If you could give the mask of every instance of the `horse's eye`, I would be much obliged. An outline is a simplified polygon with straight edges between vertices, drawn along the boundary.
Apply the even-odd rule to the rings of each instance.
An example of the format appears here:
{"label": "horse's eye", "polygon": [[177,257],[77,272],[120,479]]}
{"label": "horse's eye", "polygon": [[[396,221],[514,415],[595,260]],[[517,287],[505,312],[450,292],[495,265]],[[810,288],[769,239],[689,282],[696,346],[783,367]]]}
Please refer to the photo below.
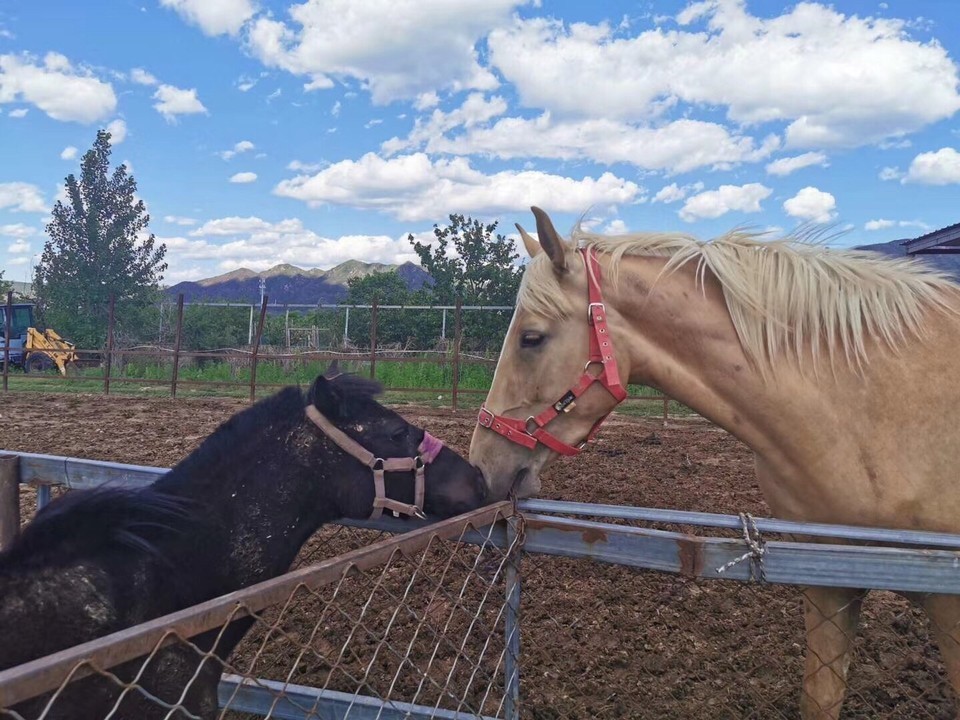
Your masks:
{"label": "horse's eye", "polygon": [[404,441],[407,437],[408,433],[408,427],[403,427],[396,430],[392,433],[390,437],[393,442],[400,442]]}
{"label": "horse's eye", "polygon": [[521,348],[532,348],[541,345],[545,338],[543,333],[532,331],[526,331],[521,334],[520,341]]}

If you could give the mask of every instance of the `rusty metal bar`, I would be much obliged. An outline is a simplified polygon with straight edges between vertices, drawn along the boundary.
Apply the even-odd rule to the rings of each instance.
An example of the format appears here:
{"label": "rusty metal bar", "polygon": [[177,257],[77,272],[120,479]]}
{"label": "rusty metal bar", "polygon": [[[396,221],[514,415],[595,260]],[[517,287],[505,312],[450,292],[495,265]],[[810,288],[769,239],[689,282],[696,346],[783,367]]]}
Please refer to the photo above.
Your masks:
{"label": "rusty metal bar", "polygon": [[104,670],[152,652],[155,648],[169,644],[179,637],[191,637],[287,600],[294,591],[302,587],[312,590],[335,581],[349,568],[365,570],[384,563],[396,552],[415,553],[427,546],[434,537],[445,539],[461,536],[466,527],[483,527],[513,515],[512,502],[501,502],[351,551],[309,567],[300,569],[200,604],[0,672],[0,707],[7,707],[57,688],[69,677],[74,680],[91,674],[90,664]]}
{"label": "rusty metal bar", "polygon": [[370,369],[369,371],[371,380],[375,378],[375,373],[377,357],[377,332],[378,310],[378,304],[375,298],[371,308],[370,341]]}
{"label": "rusty metal bar", "polygon": [[18,455],[3,453],[0,457],[0,551],[8,549],[12,544],[18,535],[20,523],[20,508],[19,497],[20,477],[19,468],[21,463]]}
{"label": "rusty metal bar", "polygon": [[459,376],[460,372],[460,349],[462,338],[462,298],[458,297],[456,302],[455,311],[455,331],[453,355],[452,368],[452,409],[457,412],[458,406]]}
{"label": "rusty metal bar", "polygon": [[6,301],[4,327],[4,339],[5,341],[3,354],[2,387],[5,393],[8,389],[8,382],[10,346],[12,338],[12,291],[8,291]]}
{"label": "rusty metal bar", "polygon": [[259,351],[265,320],[267,310],[268,296],[264,295],[261,306],[259,318],[251,358],[250,389],[249,401],[254,402],[256,398],[256,375]]}
{"label": "rusty metal bar", "polygon": [[175,343],[173,357],[173,364],[171,386],[171,396],[176,399],[179,368],[180,352],[182,341],[184,296],[182,292],[178,295],[177,308],[177,321],[175,335]]}
{"label": "rusty metal bar", "polygon": [[111,372],[113,354],[115,319],[115,295],[111,293],[108,306],[108,317],[107,340],[105,358],[104,381],[104,394],[108,396],[110,392]]}

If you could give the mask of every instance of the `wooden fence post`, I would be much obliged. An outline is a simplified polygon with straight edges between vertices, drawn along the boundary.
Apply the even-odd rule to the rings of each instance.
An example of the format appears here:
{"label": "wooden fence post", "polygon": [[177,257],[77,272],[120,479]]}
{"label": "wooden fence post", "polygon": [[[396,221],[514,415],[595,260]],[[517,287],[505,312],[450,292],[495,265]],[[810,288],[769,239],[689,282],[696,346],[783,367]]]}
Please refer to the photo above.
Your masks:
{"label": "wooden fence post", "polygon": [[462,337],[462,298],[458,297],[456,301],[455,314],[454,344],[452,370],[452,410],[458,411],[458,401],[460,366],[460,349]]}
{"label": "wooden fence post", "polygon": [[177,319],[174,346],[173,367],[172,373],[171,396],[176,399],[177,391],[177,385],[179,369],[179,362],[182,338],[184,302],[184,296],[182,293],[178,295],[177,310]]}
{"label": "wooden fence post", "polygon": [[254,339],[251,361],[250,388],[250,401],[254,402],[256,398],[256,375],[259,349],[262,337],[268,301],[268,296],[264,295],[262,301],[256,335]]}
{"label": "wooden fence post", "polygon": [[375,380],[375,376],[377,353],[377,332],[378,310],[378,301],[374,297],[371,310],[371,330],[370,341],[371,345],[370,354],[370,378]]}
{"label": "wooden fence post", "polygon": [[19,482],[19,456],[11,454],[2,454],[0,458],[0,551],[8,549],[18,535],[20,523]]}
{"label": "wooden fence post", "polygon": [[115,313],[115,295],[111,294],[109,299],[108,310],[108,318],[107,339],[104,378],[104,394],[109,396],[110,390],[110,385],[112,360],[114,341]]}
{"label": "wooden fence post", "polygon": [[4,327],[4,338],[5,342],[4,346],[3,357],[2,384],[4,393],[8,390],[9,359],[12,329],[12,291],[8,291],[6,301]]}

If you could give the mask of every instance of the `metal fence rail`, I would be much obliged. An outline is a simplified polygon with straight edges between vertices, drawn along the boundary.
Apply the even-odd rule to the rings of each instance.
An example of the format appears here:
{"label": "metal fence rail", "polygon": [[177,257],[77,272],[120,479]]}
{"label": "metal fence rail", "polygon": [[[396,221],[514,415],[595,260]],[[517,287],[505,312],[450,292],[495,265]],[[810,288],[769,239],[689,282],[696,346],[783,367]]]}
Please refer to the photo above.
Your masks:
{"label": "metal fence rail", "polygon": [[[519,502],[522,530],[510,522],[462,535],[463,540],[505,558],[523,548],[523,563],[506,562],[494,576],[503,583],[499,606],[503,626],[496,634],[507,671],[494,715],[505,717],[616,717],[637,712],[624,697],[623,663],[643,682],[665,682],[660,662],[674,675],[656,693],[660,707],[692,717],[793,717],[799,695],[802,616],[787,591],[792,586],[855,588],[929,594],[960,594],[960,535],[825,525],[723,515],[540,500]],[[914,616],[881,593],[882,602],[864,610],[873,627],[891,623],[894,630],[867,644],[849,638],[857,655],[846,717],[938,717],[951,712],[954,700],[925,629]],[[282,717],[311,717],[305,711],[320,701],[334,717],[408,717],[422,711],[402,705],[410,699],[391,695],[389,704],[374,696],[306,683],[288,684],[280,701],[273,683],[294,681],[252,674],[228,668],[221,685],[221,700],[228,692],[245,712]],[[711,618],[683,628],[692,648],[701,647],[711,621],[730,647],[721,653],[731,668],[723,669],[709,652],[711,673],[738,678],[718,685],[676,650],[649,639],[620,659],[617,643],[633,642],[625,635],[613,635],[613,645],[602,645],[599,657],[589,651],[598,641],[596,612],[604,617],[602,598],[621,603],[625,594],[646,627],[666,622],[672,634],[672,616],[686,617],[680,609],[702,606]],[[22,481],[41,487],[91,488],[104,483],[144,486],[165,473],[166,469],[17,453]],[[755,653],[754,641],[738,640],[729,617],[753,624],[752,616],[780,606],[793,620],[759,631],[781,643],[783,676],[771,676],[770,662]],[[443,526],[385,519],[343,523],[358,545],[369,543],[370,533],[415,531],[371,548],[435,532]],[[845,607],[821,607],[824,621],[843,633]],[[324,561],[295,572],[318,572],[353,555]],[[523,582],[523,655],[517,619]],[[591,680],[602,666],[609,685],[606,690]],[[0,706],[9,680],[9,671],[0,674]],[[569,606],[557,605],[558,588],[572,598]],[[596,582],[591,576],[615,578],[616,588]],[[960,635],[957,628],[934,628],[935,632]],[[726,589],[734,599],[721,599],[716,589]],[[512,512],[502,505],[494,511],[508,518]],[[905,671],[910,678],[906,685],[895,679]],[[581,668],[571,658],[588,658]],[[681,607],[670,599],[685,597]],[[535,650],[538,660],[525,660]]]}

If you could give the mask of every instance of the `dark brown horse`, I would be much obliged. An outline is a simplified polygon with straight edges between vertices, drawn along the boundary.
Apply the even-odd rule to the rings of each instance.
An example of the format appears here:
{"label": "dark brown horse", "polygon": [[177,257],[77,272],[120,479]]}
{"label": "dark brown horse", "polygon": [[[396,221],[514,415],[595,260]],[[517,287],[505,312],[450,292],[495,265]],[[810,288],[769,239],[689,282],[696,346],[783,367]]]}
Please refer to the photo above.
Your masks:
{"label": "dark brown horse", "polygon": [[[10,550],[0,556],[0,669],[6,669],[285,573],[304,542],[324,523],[341,517],[366,518],[375,512],[374,471],[346,450],[344,436],[388,462],[380,504],[445,517],[477,508],[484,500],[485,486],[475,467],[374,399],[378,384],[341,374],[333,379],[318,376],[305,398],[300,389],[290,387],[232,417],[202,443],[200,447],[150,487],[134,490],[111,488],[70,492],[41,511]],[[152,695],[174,706],[189,683],[183,706],[195,715],[208,719],[217,713],[217,687],[222,665],[208,660],[190,685],[199,663],[197,653],[180,645],[159,651],[136,684]],[[116,684],[94,676],[71,684],[44,718],[53,719],[105,718],[118,701],[120,689]],[[253,623],[250,618],[235,621],[223,632],[213,631],[192,640],[201,650],[225,659]],[[167,710],[134,692],[127,694],[113,718],[166,718]],[[25,718],[35,718],[43,711],[43,697],[15,708]],[[129,682],[144,664],[141,658],[111,671]],[[418,501],[416,471],[388,471],[405,460],[419,468],[424,498]]]}

